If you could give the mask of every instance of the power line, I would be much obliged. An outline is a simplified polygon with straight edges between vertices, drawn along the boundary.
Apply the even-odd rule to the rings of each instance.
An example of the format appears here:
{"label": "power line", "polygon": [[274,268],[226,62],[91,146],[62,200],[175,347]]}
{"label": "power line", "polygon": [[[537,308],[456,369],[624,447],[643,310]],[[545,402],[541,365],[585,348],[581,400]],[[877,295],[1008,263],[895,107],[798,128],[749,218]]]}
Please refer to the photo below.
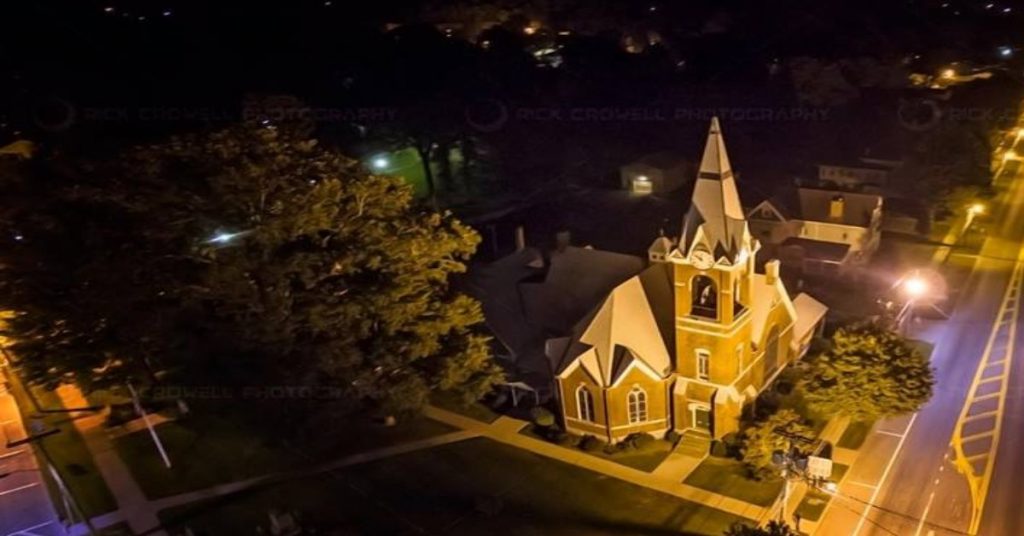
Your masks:
{"label": "power line", "polygon": [[[885,513],[897,516],[914,522],[923,523],[926,525],[946,531],[967,536],[971,536],[970,533],[945,526],[941,524],[930,522],[924,519],[882,507],[854,497],[837,492],[830,493],[835,497],[846,499],[857,502],[871,508],[877,509]],[[865,517],[866,520],[895,535],[897,534],[877,524],[869,518]],[[851,511],[854,511],[845,505],[837,503]]]}

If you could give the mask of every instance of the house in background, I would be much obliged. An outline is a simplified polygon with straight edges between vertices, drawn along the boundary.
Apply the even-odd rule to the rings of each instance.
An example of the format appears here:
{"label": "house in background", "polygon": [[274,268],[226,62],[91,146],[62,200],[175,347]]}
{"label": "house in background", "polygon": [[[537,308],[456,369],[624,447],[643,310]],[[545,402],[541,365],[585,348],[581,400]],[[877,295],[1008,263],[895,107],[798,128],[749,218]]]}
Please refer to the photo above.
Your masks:
{"label": "house in background", "polygon": [[753,235],[770,245],[765,253],[778,256],[787,267],[797,269],[803,274],[842,275],[856,275],[856,270],[867,263],[879,246],[881,231],[883,199],[879,194],[802,187],[796,189],[795,198],[776,197],[760,202],[747,213]]}
{"label": "house in background", "polygon": [[620,172],[622,187],[628,191],[635,194],[668,193],[683,187],[691,180],[695,172],[693,164],[687,160],[672,152],[661,152],[647,155],[635,161],[621,167]]}
{"label": "house in background", "polygon": [[617,285],[564,336],[549,339],[546,345],[565,429],[577,434],[589,434],[614,442],[641,431],[660,437],[671,429],[704,438],[719,437],[738,430],[742,408],[754,400],[785,366],[803,354],[822,322],[826,307],[806,294],[791,299],[779,275],[779,262],[767,262],[764,273],[755,272],[755,257],[761,245],[752,235],[741,207],[735,181],[718,122],[713,119],[689,209],[684,218],[679,240],[659,236],[649,248],[648,265]]}
{"label": "house in background", "polygon": [[894,171],[901,166],[903,162],[867,157],[862,157],[851,162],[839,163],[830,162],[818,164],[818,182],[825,187],[837,187],[841,189],[880,192],[887,187]]}

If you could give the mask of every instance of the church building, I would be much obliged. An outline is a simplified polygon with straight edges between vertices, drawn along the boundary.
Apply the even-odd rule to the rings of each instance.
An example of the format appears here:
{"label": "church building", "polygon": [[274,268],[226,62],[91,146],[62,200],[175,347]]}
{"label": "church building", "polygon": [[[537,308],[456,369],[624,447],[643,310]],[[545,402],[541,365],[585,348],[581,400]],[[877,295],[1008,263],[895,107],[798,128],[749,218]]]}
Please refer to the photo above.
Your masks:
{"label": "church building", "polygon": [[761,245],[750,235],[717,117],[712,122],[695,184],[691,205],[682,222],[678,240],[659,236],[649,248],[647,267],[615,287],[592,311],[576,324],[569,336],[548,340],[545,351],[554,368],[556,392],[567,430],[577,434],[591,434],[612,443],[638,431],[661,437],[669,430],[706,434],[716,439],[738,429],[742,408],[754,400],[785,366],[801,356],[820,327],[826,307],[804,293],[792,300],[779,276],[779,263],[775,259],[766,263],[763,274],[755,272],[755,257]]}

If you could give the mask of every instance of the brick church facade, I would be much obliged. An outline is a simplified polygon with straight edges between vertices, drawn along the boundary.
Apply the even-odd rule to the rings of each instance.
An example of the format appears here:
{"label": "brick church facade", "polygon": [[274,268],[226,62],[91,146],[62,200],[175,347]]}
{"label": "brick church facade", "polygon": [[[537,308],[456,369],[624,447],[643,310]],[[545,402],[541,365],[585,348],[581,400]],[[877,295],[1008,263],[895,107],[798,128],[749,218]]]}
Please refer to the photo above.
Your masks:
{"label": "brick church facade", "polygon": [[757,396],[782,369],[805,352],[825,313],[824,306],[804,293],[792,300],[779,276],[777,260],[766,263],[764,273],[756,273],[754,259],[761,245],[751,235],[739,199],[737,188],[718,121],[713,118],[688,212],[677,240],[659,236],[649,248],[647,267],[618,285],[572,329],[571,335],[547,341],[546,352],[554,367],[556,391],[566,428],[573,433],[594,435],[612,443],[638,431],[660,436],[671,430],[704,434],[717,438],[738,429],[741,410]]}

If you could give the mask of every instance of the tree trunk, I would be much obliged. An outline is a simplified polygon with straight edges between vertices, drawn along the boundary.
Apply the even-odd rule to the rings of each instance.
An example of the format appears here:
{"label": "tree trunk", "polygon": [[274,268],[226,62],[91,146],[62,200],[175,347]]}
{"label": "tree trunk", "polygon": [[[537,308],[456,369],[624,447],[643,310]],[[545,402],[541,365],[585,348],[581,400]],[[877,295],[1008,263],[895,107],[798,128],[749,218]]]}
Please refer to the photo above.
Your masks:
{"label": "tree trunk", "polygon": [[436,190],[433,173],[431,167],[431,151],[429,142],[425,147],[418,143],[415,145],[417,153],[420,158],[424,173],[424,176],[427,188],[427,194],[431,204],[436,210],[437,206]]}
{"label": "tree trunk", "polygon": [[438,148],[435,153],[438,157],[439,171],[439,179],[446,191],[451,192],[454,188],[454,183],[451,162],[451,154],[452,146],[449,141],[443,141],[438,143]]}

